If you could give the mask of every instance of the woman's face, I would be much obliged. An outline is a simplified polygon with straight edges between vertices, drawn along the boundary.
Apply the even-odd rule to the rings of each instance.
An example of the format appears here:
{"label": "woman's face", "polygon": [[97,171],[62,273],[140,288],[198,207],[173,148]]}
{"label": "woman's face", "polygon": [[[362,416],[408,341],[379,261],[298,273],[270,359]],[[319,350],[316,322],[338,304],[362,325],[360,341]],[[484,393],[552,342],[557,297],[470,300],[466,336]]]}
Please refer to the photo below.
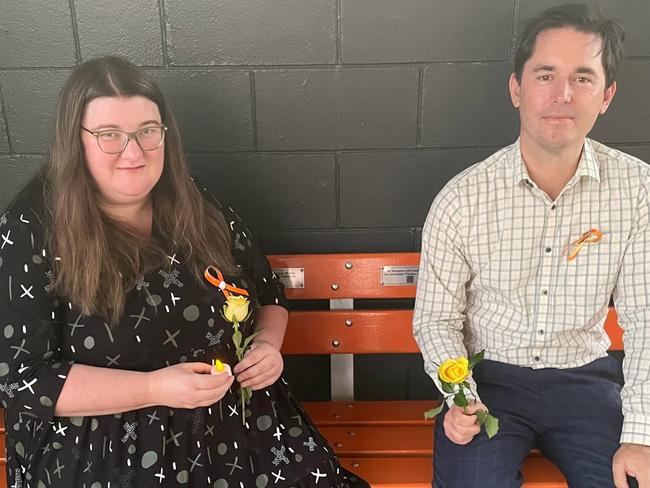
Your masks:
{"label": "woman's face", "polygon": [[82,119],[81,137],[86,165],[100,192],[100,203],[110,206],[130,205],[145,202],[162,174],[164,162],[164,143],[154,150],[143,151],[134,138],[129,139],[127,146],[123,151],[116,154],[108,154],[100,149],[97,138],[88,132],[109,131],[102,136],[107,141],[120,136],[110,132],[111,129],[132,133],[148,127],[160,126],[162,122],[157,105],[147,98],[140,96],[132,97],[101,97],[93,100],[87,104]]}

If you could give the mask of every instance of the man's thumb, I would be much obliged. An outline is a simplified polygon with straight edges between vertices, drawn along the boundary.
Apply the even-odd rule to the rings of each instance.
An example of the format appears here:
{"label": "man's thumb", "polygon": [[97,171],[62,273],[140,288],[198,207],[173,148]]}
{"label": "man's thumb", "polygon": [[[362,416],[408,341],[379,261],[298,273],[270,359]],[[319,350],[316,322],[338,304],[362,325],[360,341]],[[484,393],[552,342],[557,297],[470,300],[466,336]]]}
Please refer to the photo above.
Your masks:
{"label": "man's thumb", "polygon": [[615,486],[617,488],[629,488],[627,481],[625,466],[622,462],[615,460],[613,464],[613,475]]}

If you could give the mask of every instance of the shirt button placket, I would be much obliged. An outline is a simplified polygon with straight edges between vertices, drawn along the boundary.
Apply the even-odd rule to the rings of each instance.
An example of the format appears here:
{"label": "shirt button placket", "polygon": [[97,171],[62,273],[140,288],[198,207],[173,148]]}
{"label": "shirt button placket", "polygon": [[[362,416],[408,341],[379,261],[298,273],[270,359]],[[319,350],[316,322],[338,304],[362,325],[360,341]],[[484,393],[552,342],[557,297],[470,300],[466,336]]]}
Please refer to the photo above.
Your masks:
{"label": "shirt button placket", "polygon": [[551,271],[555,255],[553,245],[555,236],[556,218],[556,204],[551,204],[548,208],[545,219],[545,230],[542,239],[543,246],[542,253],[542,269],[540,274],[539,287],[540,292],[537,320],[536,332],[534,338],[534,342],[538,347],[531,353],[534,366],[539,364],[541,360],[543,347],[545,340],[546,332],[548,321],[549,292],[551,283]]}

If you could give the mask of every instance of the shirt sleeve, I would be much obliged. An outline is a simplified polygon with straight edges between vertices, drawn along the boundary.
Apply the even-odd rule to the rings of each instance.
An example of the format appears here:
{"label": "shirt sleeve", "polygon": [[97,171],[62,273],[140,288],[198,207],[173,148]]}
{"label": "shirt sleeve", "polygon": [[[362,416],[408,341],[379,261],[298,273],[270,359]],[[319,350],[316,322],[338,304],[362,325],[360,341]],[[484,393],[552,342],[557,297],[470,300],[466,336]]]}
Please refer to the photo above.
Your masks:
{"label": "shirt sleeve", "polygon": [[38,215],[31,209],[9,210],[2,218],[0,228],[0,331],[0,399],[8,414],[20,421],[27,417],[33,417],[45,422],[51,421],[54,415],[54,409],[72,363],[61,359],[59,350],[61,325],[56,319],[55,299],[48,293],[51,281],[52,271],[43,248],[42,229]]}
{"label": "shirt sleeve", "polygon": [[[413,335],[422,352],[425,370],[434,381],[439,390],[443,392],[438,376],[438,366],[446,359],[464,356],[468,354],[463,342],[463,326],[466,319],[465,311],[466,303],[466,285],[471,276],[470,267],[464,255],[461,231],[461,212],[459,199],[451,188],[445,188],[438,196],[433,203],[423,227],[421,253],[413,320]],[[469,378],[472,391],[476,394],[476,384]],[[471,395],[477,399],[479,395]]]}
{"label": "shirt sleeve", "polygon": [[624,349],[623,372],[625,383],[621,393],[624,418],[620,442],[650,445],[650,265],[650,175],[647,171],[640,187],[636,217],[628,241],[616,286],[613,295],[620,326],[624,329]]}
{"label": "shirt sleeve", "polygon": [[267,258],[255,241],[253,233],[244,223],[237,213],[230,206],[223,206],[222,211],[225,219],[231,230],[232,236],[232,249],[236,263],[241,266],[243,273],[252,280],[260,305],[278,305],[288,310],[288,303],[284,294],[284,287],[272,270]]}

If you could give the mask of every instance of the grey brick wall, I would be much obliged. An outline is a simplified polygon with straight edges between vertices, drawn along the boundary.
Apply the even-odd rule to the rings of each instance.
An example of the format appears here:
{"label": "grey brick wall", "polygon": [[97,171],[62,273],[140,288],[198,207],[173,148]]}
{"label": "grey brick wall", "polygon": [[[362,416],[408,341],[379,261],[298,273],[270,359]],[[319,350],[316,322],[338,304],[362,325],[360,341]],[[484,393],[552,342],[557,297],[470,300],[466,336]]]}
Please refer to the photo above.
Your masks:
{"label": "grey brick wall", "polygon": [[[507,88],[511,51],[525,19],[547,6],[562,3],[556,0],[320,0],[119,0],[107,3],[90,0],[3,0],[0,4],[0,208],[4,206],[46,156],[57,92],[72,68],[79,62],[110,53],[122,55],[151,72],[168,96],[179,121],[190,160],[200,177],[235,205],[258,232],[267,252],[360,251],[417,250],[420,226],[435,194],[454,174],[517,137],[518,116],[510,104]],[[644,88],[650,76],[650,15],[646,0],[591,0],[628,25],[627,52],[614,105],[593,131],[593,136],[650,160],[650,100]]]}
{"label": "grey brick wall", "polygon": [[[57,94],[68,73],[78,63],[103,54],[119,54],[146,68],[160,83],[177,114],[191,164],[202,179],[237,208],[258,233],[267,252],[418,251],[421,225],[435,194],[454,174],[516,138],[518,117],[510,105],[507,89],[511,53],[524,19],[559,0],[117,0],[108,3],[91,0],[1,0],[0,5],[0,209],[45,160]],[[591,0],[628,25],[627,53],[613,106],[593,132],[594,137],[650,161],[650,98],[645,87],[650,77],[650,11],[645,0]],[[419,390],[410,379],[409,392]]]}

